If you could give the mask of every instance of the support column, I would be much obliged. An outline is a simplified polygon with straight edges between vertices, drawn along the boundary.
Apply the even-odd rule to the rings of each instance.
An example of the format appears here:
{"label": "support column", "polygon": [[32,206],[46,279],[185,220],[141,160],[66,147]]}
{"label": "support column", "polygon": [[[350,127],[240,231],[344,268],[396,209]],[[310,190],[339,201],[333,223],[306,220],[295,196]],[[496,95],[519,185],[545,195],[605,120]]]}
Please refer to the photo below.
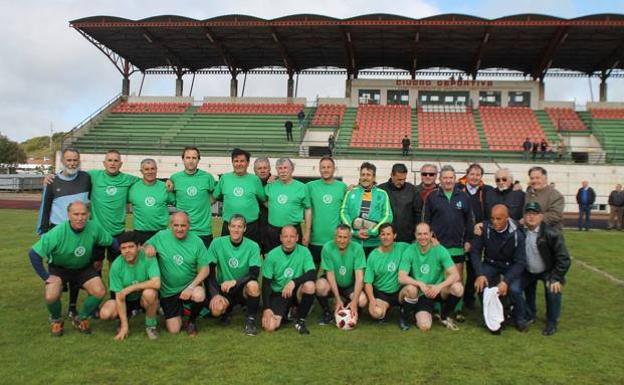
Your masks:
{"label": "support column", "polygon": [[602,102],[607,102],[607,88],[606,77],[601,77],[601,81],[599,87],[599,101]]}
{"label": "support column", "polygon": [[539,82],[538,93],[538,101],[543,102],[545,99],[545,84],[543,78],[540,78]]}
{"label": "support column", "polygon": [[295,74],[291,71],[288,72],[287,89],[287,98],[293,98],[294,96],[294,83],[293,74]]}
{"label": "support column", "polygon": [[234,76],[233,76],[230,81],[230,97],[234,98],[238,96],[238,81],[236,77]]}
{"label": "support column", "polygon": [[348,75],[345,84],[345,98],[351,98],[352,84],[352,79],[350,75]]}
{"label": "support column", "polygon": [[180,97],[183,96],[183,80],[181,75],[178,75],[177,79],[176,80],[175,91],[175,95],[176,97]]}
{"label": "support column", "polygon": [[122,96],[129,96],[130,86],[130,81],[128,77],[124,77],[123,79],[122,77],[122,88],[121,92]]}

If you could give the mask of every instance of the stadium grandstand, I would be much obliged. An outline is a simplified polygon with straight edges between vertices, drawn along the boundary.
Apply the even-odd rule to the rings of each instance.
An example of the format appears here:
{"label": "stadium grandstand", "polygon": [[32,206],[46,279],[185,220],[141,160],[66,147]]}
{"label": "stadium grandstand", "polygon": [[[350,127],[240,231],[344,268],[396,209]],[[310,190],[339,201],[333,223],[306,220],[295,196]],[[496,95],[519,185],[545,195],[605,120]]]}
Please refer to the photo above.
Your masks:
{"label": "stadium grandstand", "polygon": [[[165,175],[175,170],[179,150],[186,145],[198,145],[205,155],[227,168],[226,158],[233,147],[242,147],[258,155],[300,157],[300,176],[316,175],[307,158],[328,153],[328,136],[335,135],[334,157],[344,164],[344,176],[348,179],[358,161],[373,159],[389,161],[400,159],[412,162],[412,171],[419,162],[483,162],[488,173],[506,165],[524,175],[526,168],[522,147],[524,140],[547,142],[549,155],[538,159],[543,162],[557,161],[554,180],[571,194],[579,184],[570,167],[605,176],[605,185],[612,183],[605,175],[621,174],[624,161],[624,103],[607,101],[607,79],[624,76],[624,15],[604,14],[567,19],[531,14],[489,19],[453,14],[414,19],[384,13],[340,19],[317,15],[295,15],[269,20],[243,15],[226,15],[201,21],[178,16],[157,16],[136,21],[106,15],[72,20],[69,25],[105,54],[122,76],[122,92],[71,131],[64,140],[64,146],[76,146],[89,158],[114,147],[136,159],[159,154]],[[599,100],[580,107],[572,102],[545,100],[545,83],[551,77],[593,77],[600,80]],[[345,97],[317,97],[315,101],[298,97],[294,79],[309,74],[345,75]],[[245,97],[238,78],[263,74],[284,74],[286,89],[285,97]],[[130,95],[130,77],[137,72],[144,76],[175,75],[175,96]],[[224,76],[230,76],[229,96],[195,99],[192,95],[195,76]],[[285,141],[284,123],[289,120],[295,125],[295,142]],[[407,135],[412,144],[408,157],[401,157],[401,140]],[[184,77],[193,77],[186,97]],[[298,122],[297,114],[303,110],[306,118]]]}

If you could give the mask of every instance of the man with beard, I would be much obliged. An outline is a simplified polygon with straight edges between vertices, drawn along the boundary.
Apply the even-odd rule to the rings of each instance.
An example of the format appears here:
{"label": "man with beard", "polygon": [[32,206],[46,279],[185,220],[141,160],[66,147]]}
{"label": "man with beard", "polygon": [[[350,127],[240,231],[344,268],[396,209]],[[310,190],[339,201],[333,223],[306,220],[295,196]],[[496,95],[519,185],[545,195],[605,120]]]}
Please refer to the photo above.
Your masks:
{"label": "man with beard", "polygon": [[510,170],[506,168],[501,168],[496,171],[495,178],[496,187],[487,191],[485,195],[485,218],[489,218],[493,207],[498,204],[503,204],[508,207],[510,219],[511,218],[516,221],[522,220],[525,196],[523,191],[513,189],[514,179]]}

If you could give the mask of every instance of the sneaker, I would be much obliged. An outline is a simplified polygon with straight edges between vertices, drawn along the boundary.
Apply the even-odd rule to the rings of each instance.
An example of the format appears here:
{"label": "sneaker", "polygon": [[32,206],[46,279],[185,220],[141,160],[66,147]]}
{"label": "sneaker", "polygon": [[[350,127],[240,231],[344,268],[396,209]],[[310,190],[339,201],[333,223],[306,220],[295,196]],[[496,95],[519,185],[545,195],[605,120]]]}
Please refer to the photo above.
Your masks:
{"label": "sneaker", "polygon": [[399,327],[401,331],[408,331],[410,328],[409,322],[407,321],[402,317],[400,317],[399,322]]}
{"label": "sneaker", "polygon": [[59,337],[63,335],[63,322],[58,320],[55,320],[51,321],[51,335],[54,337]]}
{"label": "sneaker", "polygon": [[324,312],[319,321],[319,325],[326,325],[333,324],[335,321],[334,316],[329,312]]}
{"label": "sneaker", "polygon": [[303,319],[299,319],[294,325],[295,329],[302,335],[306,335],[310,334],[310,333],[305,324],[305,320]]}
{"label": "sneaker", "polygon": [[459,323],[461,323],[465,322],[466,319],[462,312],[457,312],[455,316],[455,321]]}
{"label": "sneaker", "polygon": [[525,324],[530,325],[536,322],[536,318],[532,318],[534,317],[530,318],[525,322],[527,323]]}
{"label": "sneaker", "polygon": [[67,317],[67,318],[72,319],[77,318],[78,316],[78,310],[77,312],[76,308],[71,308],[68,310]]}
{"label": "sneaker", "polygon": [[91,334],[90,324],[88,319],[84,319],[80,320],[79,318],[74,318],[72,321],[73,324],[81,333],[86,334]]}
{"label": "sneaker", "polygon": [[257,335],[257,328],[255,323],[255,319],[251,317],[248,317],[245,323],[244,333],[249,336],[253,336]]}
{"label": "sneaker", "polygon": [[198,332],[198,330],[197,326],[195,322],[188,322],[186,326],[186,330],[188,335],[192,337],[193,337],[197,336]]}
{"label": "sneaker", "polygon": [[385,315],[383,318],[377,319],[376,323],[379,325],[382,325],[386,323],[387,321],[387,319]]}
{"label": "sneaker", "polygon": [[224,313],[224,314],[220,316],[219,321],[222,326],[229,326],[231,322],[231,314],[229,313]]}
{"label": "sneaker", "polygon": [[524,333],[524,332],[528,332],[529,326],[525,321],[521,321],[523,322],[516,322],[516,324],[515,326],[518,331]]}
{"label": "sneaker", "polygon": [[158,339],[159,335],[158,334],[157,327],[153,326],[149,327],[146,327],[145,329],[147,336],[149,340],[154,340]]}
{"label": "sneaker", "polygon": [[557,330],[557,327],[554,325],[550,324],[542,331],[542,335],[545,336],[551,336],[555,334]]}
{"label": "sneaker", "polygon": [[454,319],[448,318],[447,318],[440,321],[442,325],[443,325],[448,329],[454,331],[458,331],[459,329],[459,328],[453,320]]}

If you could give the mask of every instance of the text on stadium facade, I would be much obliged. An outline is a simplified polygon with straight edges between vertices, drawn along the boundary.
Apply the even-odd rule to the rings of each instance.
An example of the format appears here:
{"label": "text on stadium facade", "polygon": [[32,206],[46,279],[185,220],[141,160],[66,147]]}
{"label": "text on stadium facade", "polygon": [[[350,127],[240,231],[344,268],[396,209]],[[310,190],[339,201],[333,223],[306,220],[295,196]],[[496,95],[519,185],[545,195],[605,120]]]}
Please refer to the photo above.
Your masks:
{"label": "text on stadium facade", "polygon": [[465,87],[475,88],[492,87],[494,83],[493,81],[460,80],[416,80],[409,79],[405,80],[396,80],[396,86],[419,87],[435,87],[458,88],[467,88]]}

